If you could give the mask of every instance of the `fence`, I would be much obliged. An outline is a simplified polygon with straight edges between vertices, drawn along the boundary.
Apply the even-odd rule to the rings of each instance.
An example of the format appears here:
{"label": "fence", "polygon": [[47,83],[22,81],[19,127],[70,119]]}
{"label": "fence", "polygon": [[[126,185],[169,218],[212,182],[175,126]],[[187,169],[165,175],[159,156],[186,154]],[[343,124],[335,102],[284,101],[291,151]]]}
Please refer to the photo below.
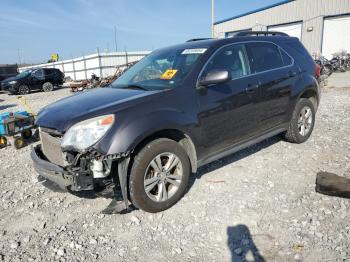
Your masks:
{"label": "fence", "polygon": [[116,70],[116,66],[125,64],[139,60],[150,53],[149,51],[140,51],[138,52],[118,52],[100,53],[96,53],[91,55],[79,57],[74,59],[55,62],[24,67],[19,68],[20,73],[21,72],[28,69],[39,68],[55,68],[60,69],[64,73],[66,77],[69,77],[73,80],[78,80],[89,79],[93,73],[101,78],[113,75]]}

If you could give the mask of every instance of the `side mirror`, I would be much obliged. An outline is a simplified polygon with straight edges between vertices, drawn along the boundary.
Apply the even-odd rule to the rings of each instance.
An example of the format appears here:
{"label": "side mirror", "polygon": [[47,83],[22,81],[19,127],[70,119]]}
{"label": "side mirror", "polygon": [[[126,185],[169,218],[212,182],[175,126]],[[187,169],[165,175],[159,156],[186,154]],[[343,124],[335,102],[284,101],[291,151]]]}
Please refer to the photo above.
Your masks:
{"label": "side mirror", "polygon": [[223,83],[229,80],[230,78],[229,72],[227,70],[215,69],[210,71],[209,71],[206,76],[203,77],[199,82],[199,86],[208,86],[216,84]]}

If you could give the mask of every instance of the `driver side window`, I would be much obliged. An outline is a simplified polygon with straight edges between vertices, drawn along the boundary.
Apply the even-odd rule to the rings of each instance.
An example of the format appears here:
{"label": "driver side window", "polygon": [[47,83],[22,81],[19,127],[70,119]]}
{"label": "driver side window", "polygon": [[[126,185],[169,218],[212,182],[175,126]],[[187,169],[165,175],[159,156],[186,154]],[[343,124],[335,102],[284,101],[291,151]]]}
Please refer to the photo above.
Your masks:
{"label": "driver side window", "polygon": [[202,77],[206,76],[210,71],[215,70],[227,70],[230,75],[232,80],[238,78],[245,76],[250,74],[250,70],[248,62],[245,48],[243,44],[234,44],[223,48],[219,50],[209,62],[206,67],[202,75]]}

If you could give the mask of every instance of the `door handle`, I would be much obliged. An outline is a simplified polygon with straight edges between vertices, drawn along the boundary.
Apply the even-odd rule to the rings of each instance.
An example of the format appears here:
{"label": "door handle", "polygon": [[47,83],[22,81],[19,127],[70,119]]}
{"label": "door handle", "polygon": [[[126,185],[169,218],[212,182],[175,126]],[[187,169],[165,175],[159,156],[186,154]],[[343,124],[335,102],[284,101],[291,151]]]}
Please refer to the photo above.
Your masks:
{"label": "door handle", "polygon": [[293,77],[297,75],[297,72],[293,71],[289,71],[287,75],[287,77]]}
{"label": "door handle", "polygon": [[252,93],[256,92],[256,91],[259,87],[259,85],[257,84],[249,84],[247,88],[245,89],[247,93]]}

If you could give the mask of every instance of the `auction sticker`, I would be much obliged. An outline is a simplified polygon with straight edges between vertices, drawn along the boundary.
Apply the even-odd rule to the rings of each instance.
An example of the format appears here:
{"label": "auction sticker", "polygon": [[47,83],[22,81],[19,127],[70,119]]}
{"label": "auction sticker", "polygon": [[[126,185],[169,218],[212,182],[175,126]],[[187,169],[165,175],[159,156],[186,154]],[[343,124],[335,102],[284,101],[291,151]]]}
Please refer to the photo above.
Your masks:
{"label": "auction sticker", "polygon": [[170,69],[166,70],[161,76],[160,79],[169,80],[170,80],[174,77],[178,70],[174,69]]}
{"label": "auction sticker", "polygon": [[195,48],[191,49],[186,49],[180,54],[202,54],[208,49],[204,48]]}

